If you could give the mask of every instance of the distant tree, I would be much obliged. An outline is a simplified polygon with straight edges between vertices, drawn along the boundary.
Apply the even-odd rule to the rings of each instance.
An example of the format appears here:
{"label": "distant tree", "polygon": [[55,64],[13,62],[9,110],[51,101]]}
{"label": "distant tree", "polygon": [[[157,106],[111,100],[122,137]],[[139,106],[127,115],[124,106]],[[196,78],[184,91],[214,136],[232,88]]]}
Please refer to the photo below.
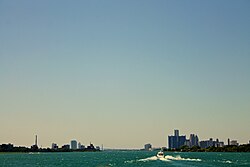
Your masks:
{"label": "distant tree", "polygon": [[186,152],[190,151],[190,148],[186,145],[184,145],[180,147],[180,149],[182,152]]}

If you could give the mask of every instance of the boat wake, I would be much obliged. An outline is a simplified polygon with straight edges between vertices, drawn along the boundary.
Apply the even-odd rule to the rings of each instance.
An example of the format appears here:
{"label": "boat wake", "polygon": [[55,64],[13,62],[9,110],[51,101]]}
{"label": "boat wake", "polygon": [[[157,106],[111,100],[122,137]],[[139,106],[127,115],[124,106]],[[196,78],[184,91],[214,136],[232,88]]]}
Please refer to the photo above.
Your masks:
{"label": "boat wake", "polygon": [[172,160],[176,160],[189,161],[201,161],[201,159],[185,158],[182,158],[182,157],[178,155],[175,157],[168,155],[164,157],[167,159]]}
{"label": "boat wake", "polygon": [[[201,159],[184,158],[183,158],[180,156],[179,155],[174,157],[175,156],[165,155],[167,156],[163,157],[160,158],[156,156],[154,156],[143,159],[136,160],[137,162],[141,162],[154,161],[167,161],[165,162],[174,161],[201,161]],[[132,163],[136,161],[131,160],[133,161],[125,161],[125,163]]]}
{"label": "boat wake", "polygon": [[168,159],[163,157],[159,158],[157,156],[154,156],[150,157],[144,159],[140,159],[136,161],[144,161],[142,162],[151,161],[159,160],[164,161],[171,161]]}

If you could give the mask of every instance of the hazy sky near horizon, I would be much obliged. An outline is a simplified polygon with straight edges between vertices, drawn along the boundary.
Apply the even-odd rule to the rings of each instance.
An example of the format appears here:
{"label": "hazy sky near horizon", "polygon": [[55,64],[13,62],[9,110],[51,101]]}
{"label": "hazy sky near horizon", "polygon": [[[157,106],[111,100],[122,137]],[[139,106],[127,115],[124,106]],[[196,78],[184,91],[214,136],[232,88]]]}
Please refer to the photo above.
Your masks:
{"label": "hazy sky near horizon", "polygon": [[29,146],[34,143],[34,135],[39,134],[39,145],[50,146],[53,141],[60,145],[68,143],[71,139],[75,139],[86,145],[91,141],[95,144],[111,148],[141,148],[146,143],[151,143],[155,146],[167,146],[167,136],[173,133],[173,129],[179,129],[181,134],[197,133],[200,139],[217,138],[226,141],[227,138],[236,139],[241,143],[247,143],[250,139],[250,25],[250,0],[210,0],[205,1],[193,0],[189,1],[161,0],[128,0],[124,1],[110,0],[105,1],[97,0],[82,1],[50,0],[0,0],[0,143],[10,142],[19,145]]}

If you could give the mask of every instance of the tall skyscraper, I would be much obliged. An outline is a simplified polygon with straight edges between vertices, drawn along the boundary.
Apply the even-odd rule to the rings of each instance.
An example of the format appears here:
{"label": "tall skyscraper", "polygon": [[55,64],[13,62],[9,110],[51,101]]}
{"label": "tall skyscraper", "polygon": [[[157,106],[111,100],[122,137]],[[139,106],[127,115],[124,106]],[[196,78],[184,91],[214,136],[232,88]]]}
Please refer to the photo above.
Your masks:
{"label": "tall skyscraper", "polygon": [[199,141],[198,136],[194,134],[190,134],[190,140],[189,138],[190,142],[190,147],[197,146],[199,146]]}
{"label": "tall skyscraper", "polygon": [[179,136],[179,130],[174,130],[174,136],[168,136],[168,138],[169,148],[173,149],[177,149],[184,145],[186,140],[186,136]]}
{"label": "tall skyscraper", "polygon": [[71,140],[71,148],[72,150],[76,150],[77,148],[77,141],[75,140]]}
{"label": "tall skyscraper", "polygon": [[174,136],[179,136],[179,130],[174,130]]}
{"label": "tall skyscraper", "polygon": [[214,145],[214,143],[213,138],[210,138],[209,141],[209,147],[215,146]]}

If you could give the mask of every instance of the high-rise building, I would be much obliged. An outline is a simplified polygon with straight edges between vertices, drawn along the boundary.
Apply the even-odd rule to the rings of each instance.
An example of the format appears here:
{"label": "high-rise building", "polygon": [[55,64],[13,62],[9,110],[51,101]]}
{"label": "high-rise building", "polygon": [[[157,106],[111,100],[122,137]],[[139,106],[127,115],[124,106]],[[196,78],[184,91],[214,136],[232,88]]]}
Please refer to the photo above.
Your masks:
{"label": "high-rise building", "polygon": [[148,150],[146,151],[152,150],[152,145],[150,144],[145,144],[144,146],[144,150]]}
{"label": "high-rise building", "polygon": [[208,148],[209,146],[210,141],[208,140],[204,141],[200,141],[200,147],[203,148]]}
{"label": "high-rise building", "polygon": [[82,150],[86,149],[85,148],[84,144],[83,146],[82,144],[79,149]]}
{"label": "high-rise building", "polygon": [[174,136],[179,136],[179,130],[174,130]]}
{"label": "high-rise building", "polygon": [[213,141],[213,146],[218,147],[223,147],[224,146],[224,142],[223,141],[219,141],[219,139],[216,139],[216,141]]}
{"label": "high-rise building", "polygon": [[238,140],[232,140],[230,143],[230,145],[238,146],[240,144],[236,141]]}
{"label": "high-rise building", "polygon": [[77,141],[75,140],[71,140],[71,148],[72,150],[76,150],[77,148]]}
{"label": "high-rise building", "polygon": [[91,142],[89,146],[86,146],[88,147],[84,149],[87,151],[96,151],[96,149],[92,143]]}
{"label": "high-rise building", "polygon": [[85,148],[86,147],[79,142],[78,145],[78,149],[80,150],[84,150]]}
{"label": "high-rise building", "polygon": [[168,136],[168,140],[169,148],[172,149],[177,149],[184,145],[186,140],[186,136],[179,136],[179,130],[174,130],[174,136]]}
{"label": "high-rise building", "polygon": [[96,146],[96,150],[100,151],[100,146]]}
{"label": "high-rise building", "polygon": [[221,141],[218,143],[218,147],[224,147],[224,143],[225,142]]}
{"label": "high-rise building", "polygon": [[215,146],[218,147],[219,147],[219,139],[217,138],[215,142]]}
{"label": "high-rise building", "polygon": [[223,141],[219,141],[219,139],[216,139],[216,141],[212,141],[214,140],[211,138],[209,140],[203,141],[198,142],[200,143],[200,147],[202,148],[215,147],[223,147],[224,146],[224,142]]}
{"label": "high-rise building", "polygon": [[199,141],[198,136],[194,134],[190,134],[190,140],[189,138],[190,142],[190,147],[197,146],[199,146]]}
{"label": "high-rise building", "polygon": [[210,138],[209,141],[209,147],[215,146],[214,145],[213,138]]}
{"label": "high-rise building", "polygon": [[54,150],[58,149],[58,145],[56,143],[52,143],[52,147],[50,147]]}
{"label": "high-rise building", "polygon": [[66,144],[62,146],[62,149],[65,150],[69,150],[70,149],[70,145]]}

